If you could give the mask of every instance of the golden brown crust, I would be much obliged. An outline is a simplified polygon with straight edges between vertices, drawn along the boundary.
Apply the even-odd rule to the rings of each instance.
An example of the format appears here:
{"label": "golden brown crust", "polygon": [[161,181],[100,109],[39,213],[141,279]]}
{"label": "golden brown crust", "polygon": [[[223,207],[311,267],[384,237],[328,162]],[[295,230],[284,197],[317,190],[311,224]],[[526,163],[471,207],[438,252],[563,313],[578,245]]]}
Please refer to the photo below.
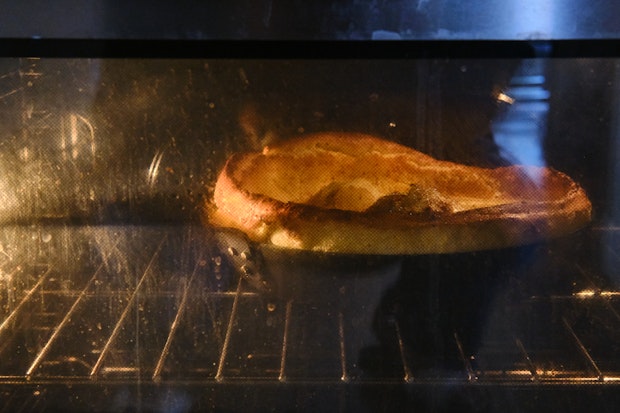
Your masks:
{"label": "golden brown crust", "polygon": [[409,254],[446,253],[508,247],[559,236],[575,231],[590,221],[591,205],[583,189],[564,174],[549,168],[513,166],[494,169],[472,167],[434,159],[412,149],[371,136],[351,133],[322,133],[292,140],[259,153],[235,154],[227,162],[219,176],[214,193],[213,204],[209,206],[209,219],[215,224],[235,227],[245,232],[254,240],[285,248],[361,254]]}

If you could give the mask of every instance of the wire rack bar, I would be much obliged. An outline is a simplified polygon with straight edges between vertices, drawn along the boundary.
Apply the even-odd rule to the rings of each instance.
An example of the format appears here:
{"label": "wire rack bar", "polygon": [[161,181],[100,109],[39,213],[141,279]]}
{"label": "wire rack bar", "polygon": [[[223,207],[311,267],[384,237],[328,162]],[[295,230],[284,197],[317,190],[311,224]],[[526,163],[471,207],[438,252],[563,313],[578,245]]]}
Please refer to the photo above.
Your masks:
{"label": "wire rack bar", "polygon": [[515,343],[517,347],[520,351],[525,361],[529,371],[531,375],[532,380],[537,380],[538,378],[538,374],[535,366],[529,355],[522,342],[519,338],[515,338]]}
{"label": "wire rack bar", "polygon": [[574,341],[583,356],[586,360],[590,366],[595,372],[599,381],[604,381],[604,376],[596,363],[585,346],[577,335],[567,319],[564,316],[562,319],[564,326]]}
{"label": "wire rack bar", "polygon": [[401,361],[403,368],[403,378],[405,382],[409,383],[413,382],[414,378],[409,363],[406,353],[406,349],[399,324],[395,319],[393,322],[396,338],[398,345]]}
{"label": "wire rack bar", "polygon": [[454,332],[453,336],[458,350],[459,356],[465,368],[467,375],[468,381],[476,381],[477,377],[471,365],[470,360],[466,356],[460,339],[457,332]]}
{"label": "wire rack bar", "polygon": [[123,324],[131,309],[145,280],[151,272],[151,268],[163,245],[166,238],[165,235],[160,242],[156,250],[152,256],[137,285],[134,289],[132,294],[124,310],[116,324],[90,373],[90,378],[95,378],[101,369],[103,363],[111,348],[113,343],[120,332]]}
{"label": "wire rack bar", "polygon": [[186,282],[179,308],[171,325],[169,333],[166,341],[159,358],[152,377],[154,381],[159,381],[161,378],[161,372],[168,356],[173,339],[187,307],[187,301],[190,289],[192,285],[199,267],[201,259],[199,259],[194,267],[193,271],[188,281]]}
{"label": "wire rack bar", "polygon": [[287,301],[285,312],[285,319],[283,336],[282,345],[280,368],[278,379],[280,381],[286,381],[286,360],[288,348],[288,338],[290,329],[292,308],[293,300],[291,299]]}
{"label": "wire rack bar", "polygon": [[52,334],[43,347],[39,352],[25,374],[27,378],[31,377],[32,375],[39,366],[44,357],[47,355],[53,344],[57,339],[59,337],[60,333],[71,320],[71,318],[78,308],[86,296],[87,292],[95,282],[103,267],[103,262],[97,269],[91,278],[62,320],[55,328]]}
{"label": "wire rack bar", "polygon": [[219,359],[217,371],[215,377],[216,381],[221,382],[224,378],[224,370],[230,341],[232,334],[233,327],[235,318],[236,318],[241,289],[242,287],[243,278],[240,277],[237,286],[237,293],[234,297],[230,315],[226,332]]}
{"label": "wire rack bar", "polygon": [[340,349],[341,373],[341,381],[345,381],[345,382],[349,380],[346,363],[347,363],[346,348],[345,342],[344,325],[344,316],[342,312],[338,312],[338,317],[339,339]]}
{"label": "wire rack bar", "polygon": [[26,303],[28,303],[34,295],[48,278],[51,273],[51,268],[48,267],[47,269],[41,276],[37,282],[22,299],[20,302],[3,322],[0,326],[0,337],[7,331],[9,326],[15,319],[19,314],[24,307]]}

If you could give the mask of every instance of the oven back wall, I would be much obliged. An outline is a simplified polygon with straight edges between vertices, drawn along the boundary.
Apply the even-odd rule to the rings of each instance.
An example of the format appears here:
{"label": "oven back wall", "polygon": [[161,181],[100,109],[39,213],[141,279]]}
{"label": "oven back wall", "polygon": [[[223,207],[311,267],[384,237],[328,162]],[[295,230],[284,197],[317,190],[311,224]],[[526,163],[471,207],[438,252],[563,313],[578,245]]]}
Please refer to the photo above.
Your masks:
{"label": "oven back wall", "polygon": [[6,199],[2,220],[26,220],[34,218],[76,218],[103,221],[123,219],[197,220],[202,197],[208,196],[215,177],[227,156],[236,151],[255,150],[267,144],[304,133],[327,130],[359,131],[386,137],[414,147],[439,158],[480,165],[504,164],[491,136],[490,121],[503,107],[495,98],[507,85],[517,61],[484,62],[476,61],[328,61],[238,60],[28,59],[2,59],[1,105],[2,158]]}

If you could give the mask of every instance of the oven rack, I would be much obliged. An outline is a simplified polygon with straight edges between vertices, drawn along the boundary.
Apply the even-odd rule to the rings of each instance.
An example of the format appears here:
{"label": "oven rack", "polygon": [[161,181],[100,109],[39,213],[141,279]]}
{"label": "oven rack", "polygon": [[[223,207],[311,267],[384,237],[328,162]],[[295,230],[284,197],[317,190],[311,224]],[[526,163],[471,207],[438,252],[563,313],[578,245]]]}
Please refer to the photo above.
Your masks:
{"label": "oven rack", "polygon": [[[504,304],[509,308],[498,313],[499,320],[489,320],[490,331],[474,349],[455,328],[440,359],[427,363],[417,350],[415,340],[407,340],[397,319],[387,319],[380,337],[359,333],[360,326],[349,323],[352,308],[320,307],[293,299],[279,301],[267,300],[227,273],[219,256],[205,247],[201,231],[175,228],[70,228],[45,229],[28,227],[3,244],[6,257],[1,267],[0,384],[115,384],[126,383],[195,385],[274,384],[353,385],[357,384],[513,386],[608,385],[620,383],[620,323],[619,292],[592,284],[599,280],[592,270],[577,262],[572,272],[574,293],[533,296],[520,302]],[[58,264],[47,261],[30,263],[13,254],[17,238],[31,244],[25,249],[40,256],[58,253],[58,248],[40,241],[50,238],[80,240],[67,249],[78,251],[75,257],[64,251],[68,259],[80,263],[65,271]],[[125,247],[151,239],[148,249],[140,247],[140,259]],[[618,259],[615,231],[597,230],[611,235],[612,245],[604,246]],[[362,354],[378,360],[379,370],[371,362],[363,360]]]}

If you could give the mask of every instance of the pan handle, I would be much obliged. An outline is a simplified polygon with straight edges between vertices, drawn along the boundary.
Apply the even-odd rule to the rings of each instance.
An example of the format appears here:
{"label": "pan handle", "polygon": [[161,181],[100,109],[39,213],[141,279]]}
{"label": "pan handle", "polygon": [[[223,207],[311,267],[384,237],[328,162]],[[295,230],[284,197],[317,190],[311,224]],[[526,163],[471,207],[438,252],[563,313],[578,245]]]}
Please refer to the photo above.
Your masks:
{"label": "pan handle", "polygon": [[274,288],[270,282],[262,253],[259,246],[248,238],[246,234],[239,230],[234,228],[225,227],[215,228],[213,235],[218,250],[222,257],[233,267],[236,274],[241,277],[253,288],[260,293],[269,296],[274,295]]}

